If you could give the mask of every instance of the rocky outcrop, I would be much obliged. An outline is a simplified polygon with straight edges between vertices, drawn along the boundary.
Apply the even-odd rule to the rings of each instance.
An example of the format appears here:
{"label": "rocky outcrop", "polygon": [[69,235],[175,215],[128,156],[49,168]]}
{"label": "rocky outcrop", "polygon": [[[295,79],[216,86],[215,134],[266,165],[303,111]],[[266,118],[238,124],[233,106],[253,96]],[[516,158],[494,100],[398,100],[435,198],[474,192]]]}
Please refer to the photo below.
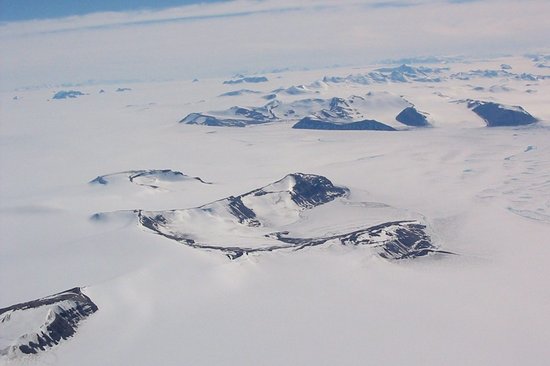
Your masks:
{"label": "rocky outcrop", "polygon": [[475,113],[484,120],[488,127],[499,127],[522,126],[535,123],[539,121],[520,106],[509,106],[497,103],[472,100],[468,100],[467,103],[468,107]]}
{"label": "rocky outcrop", "polygon": [[32,301],[14,305],[0,310],[0,356],[15,357],[19,354],[33,354],[53,347],[75,335],[80,322],[98,310],[96,304],[82,292],[81,288],[78,287],[50,296]]}
{"label": "rocky outcrop", "polygon": [[397,121],[404,124],[408,126],[417,127],[425,127],[430,125],[425,114],[418,111],[415,107],[411,106],[406,108],[397,115],[396,118]]}
{"label": "rocky outcrop", "polygon": [[343,123],[341,122],[325,121],[309,117],[305,117],[295,124],[292,128],[297,129],[331,130],[360,130],[383,131],[396,131],[395,128],[374,120],[365,120],[354,122]]}

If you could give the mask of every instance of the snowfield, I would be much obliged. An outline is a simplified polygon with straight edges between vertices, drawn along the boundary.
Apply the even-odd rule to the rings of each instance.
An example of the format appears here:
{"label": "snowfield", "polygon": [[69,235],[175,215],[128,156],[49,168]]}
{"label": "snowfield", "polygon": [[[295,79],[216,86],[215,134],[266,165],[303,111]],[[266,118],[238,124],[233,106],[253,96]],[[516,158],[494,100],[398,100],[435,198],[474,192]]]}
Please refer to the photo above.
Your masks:
{"label": "snowfield", "polygon": [[[0,93],[0,365],[546,365],[550,357],[550,266],[550,75],[527,56],[410,66],[376,65],[357,69],[343,68],[166,82],[32,88]],[[78,301],[67,300],[58,307],[36,301],[29,310],[6,308],[77,288],[80,301],[87,296],[98,309],[79,318],[74,333],[32,355],[17,347],[41,332],[59,311],[76,308]],[[354,237],[371,245],[345,245],[349,233],[387,223],[410,221],[434,247],[418,256],[383,256],[383,245],[396,237],[395,231],[367,232]],[[336,124],[372,119],[393,127],[395,131],[292,129],[305,116]],[[330,180],[327,196],[304,203],[298,195],[297,172]],[[467,101],[490,106],[517,122],[525,112],[537,120],[521,126],[486,127],[500,116],[476,115]],[[179,123],[193,113],[209,115],[240,121],[245,127],[214,126]],[[295,250],[262,251],[273,245],[295,245],[280,238],[323,238],[327,241]],[[428,121],[415,128],[394,119],[403,109],[413,106]],[[261,248],[229,256],[211,248],[187,245],[185,239],[211,246]],[[268,102],[278,106],[265,122],[249,123]],[[160,214],[165,220],[146,226],[142,217],[156,218]],[[71,98],[53,99],[63,90],[71,92]],[[346,102],[329,105],[334,97]],[[348,101],[360,95],[356,106]],[[308,186],[304,198],[315,190]]]}

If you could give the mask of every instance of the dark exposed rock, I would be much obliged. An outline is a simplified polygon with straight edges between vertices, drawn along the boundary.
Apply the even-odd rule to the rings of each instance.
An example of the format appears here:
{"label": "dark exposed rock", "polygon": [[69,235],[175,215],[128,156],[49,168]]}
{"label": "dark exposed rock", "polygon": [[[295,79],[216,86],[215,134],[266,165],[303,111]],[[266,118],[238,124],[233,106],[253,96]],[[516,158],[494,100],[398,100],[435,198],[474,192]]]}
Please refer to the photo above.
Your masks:
{"label": "dark exposed rock", "polygon": [[520,106],[508,106],[492,102],[488,102],[469,100],[468,102],[468,107],[485,121],[488,127],[513,126],[521,126],[535,123],[539,121]]}
{"label": "dark exposed rock", "polygon": [[258,197],[270,194],[277,194],[282,192],[272,191],[271,187],[285,181],[293,180],[292,186],[283,192],[288,193],[295,204],[302,209],[310,209],[329,202],[339,197],[343,197],[347,196],[349,192],[346,188],[334,186],[332,182],[325,177],[313,174],[293,173],[272,184],[249,192],[236,197],[230,197],[216,202],[227,202],[233,214],[242,222],[257,220],[255,213],[243,204],[243,199],[250,196],[254,196]]}
{"label": "dark exposed rock", "polygon": [[[334,186],[330,180],[325,177],[316,175],[299,173],[289,175],[296,181],[290,193],[293,201],[299,206],[305,208],[312,208],[331,201],[338,197],[344,197],[350,192],[345,188]],[[253,194],[258,195],[263,190],[261,189]]]}
{"label": "dark exposed rock", "polygon": [[[260,122],[267,121],[275,118],[273,114],[268,110],[262,111],[262,110],[246,108],[242,107],[234,107],[233,110],[235,115],[240,116],[242,116],[248,118],[248,119]],[[264,113],[267,112],[269,113]]]}
{"label": "dark exposed rock", "polygon": [[377,121],[373,120],[366,120],[354,122],[344,123],[338,122],[324,121],[317,119],[309,117],[305,117],[295,124],[292,128],[297,129],[304,129],[327,130],[362,130],[385,131],[397,131],[392,127]]}
{"label": "dark exposed rock", "polygon": [[396,116],[396,120],[408,126],[420,127],[424,127],[429,126],[429,122],[424,114],[417,111],[416,108],[411,106],[406,108]]}
{"label": "dark exposed rock", "polygon": [[329,241],[337,240],[343,245],[367,245],[375,248],[380,256],[387,259],[402,259],[420,257],[432,253],[451,253],[438,250],[432,245],[430,236],[426,232],[426,226],[416,221],[396,221],[385,223],[344,234],[332,236],[316,238],[293,238],[287,237],[282,234],[276,234],[278,239],[286,243],[290,243],[296,246],[296,249],[300,249],[310,246],[315,246],[323,244]]}
{"label": "dark exposed rock", "polygon": [[318,117],[323,120],[327,119],[332,120],[345,120],[352,121],[358,113],[355,109],[350,106],[353,100],[352,98],[348,99],[334,97],[330,101],[328,109],[324,109],[314,114]]}
{"label": "dark exposed rock", "polygon": [[259,226],[262,224],[256,219],[256,215],[253,210],[244,205],[241,197],[236,197],[230,196],[232,197],[227,198],[228,205],[229,211],[230,209],[232,215],[236,217],[241,224],[245,224],[249,226]]}
{"label": "dark exposed rock", "polygon": [[88,182],[91,184],[96,184],[107,185],[109,180],[105,179],[105,176],[99,176]]}
{"label": "dark exposed rock", "polygon": [[54,94],[53,98],[51,99],[57,99],[57,100],[61,99],[74,98],[84,95],[86,95],[85,94],[79,91],[71,90],[67,90],[69,91],[60,91]]}

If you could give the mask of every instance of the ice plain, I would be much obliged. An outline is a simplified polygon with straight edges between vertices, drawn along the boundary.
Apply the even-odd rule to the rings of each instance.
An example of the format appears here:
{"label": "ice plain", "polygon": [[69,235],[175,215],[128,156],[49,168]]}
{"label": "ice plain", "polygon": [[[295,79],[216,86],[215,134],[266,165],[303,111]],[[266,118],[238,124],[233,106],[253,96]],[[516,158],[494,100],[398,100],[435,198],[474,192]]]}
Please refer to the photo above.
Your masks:
{"label": "ice plain", "polygon": [[[116,93],[116,88],[128,85],[78,86],[85,95],[72,99],[52,100],[59,87],[2,93],[0,217],[2,240],[0,263],[1,308],[81,286],[100,309],[82,322],[76,335],[62,344],[35,355],[0,358],[0,363],[75,365],[213,365],[330,365],[399,364],[436,365],[545,365],[550,356],[550,291],[547,286],[550,224],[550,78],[533,81],[508,77],[470,77],[467,81],[455,78],[436,82],[332,83],[304,94],[280,94],[282,99],[346,97],[376,92],[402,96],[428,115],[432,127],[388,131],[325,131],[292,129],[293,121],[282,121],[241,128],[200,126],[177,123],[189,113],[265,104],[263,97],[274,90],[319,82],[326,76],[358,74],[374,70],[381,65],[355,69],[335,69],[265,74],[269,81],[245,86],[262,93],[217,97],[244,86],[222,83],[228,79],[132,84],[130,92]],[[294,172],[317,174],[351,190],[350,201],[388,205],[408,215],[425,218],[437,245],[458,255],[398,261],[384,261],[367,248],[325,245],[300,251],[245,256],[233,261],[222,255],[187,247],[139,228],[133,215],[118,215],[104,223],[90,219],[94,213],[140,209],[157,210],[190,208],[262,187]],[[523,107],[540,121],[531,126],[488,128],[461,100],[483,100]],[[121,180],[102,186],[87,183],[95,177],[112,173],[150,169],[171,169],[213,184],[201,184],[191,180],[172,181],[158,189]],[[512,66],[512,72],[544,74],[528,57],[513,57],[446,64],[448,74]],[[332,213],[327,210],[306,227],[312,230],[330,225]],[[380,118],[390,118],[380,109]]]}

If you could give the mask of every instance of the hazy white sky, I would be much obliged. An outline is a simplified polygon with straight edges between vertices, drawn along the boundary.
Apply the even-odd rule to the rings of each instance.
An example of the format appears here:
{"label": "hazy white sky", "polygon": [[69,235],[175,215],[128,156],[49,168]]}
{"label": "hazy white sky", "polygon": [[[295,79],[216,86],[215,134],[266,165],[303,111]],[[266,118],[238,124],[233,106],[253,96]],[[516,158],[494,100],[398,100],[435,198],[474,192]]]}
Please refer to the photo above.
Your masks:
{"label": "hazy white sky", "polygon": [[4,89],[22,86],[98,80],[187,78],[229,75],[236,72],[252,72],[280,68],[322,67],[337,64],[361,65],[381,59],[424,55],[458,55],[520,54],[547,48],[550,37],[550,0],[480,0],[476,1],[442,0],[349,1],[345,0],[273,1],[241,1],[184,6],[171,9],[100,13],[56,19],[10,22],[0,25],[0,86]]}

